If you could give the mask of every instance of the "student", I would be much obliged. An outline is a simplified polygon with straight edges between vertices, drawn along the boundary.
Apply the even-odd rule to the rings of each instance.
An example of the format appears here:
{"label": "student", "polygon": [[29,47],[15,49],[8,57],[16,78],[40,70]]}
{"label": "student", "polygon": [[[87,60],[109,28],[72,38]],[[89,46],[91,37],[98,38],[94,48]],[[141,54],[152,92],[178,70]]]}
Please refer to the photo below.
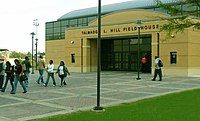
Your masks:
{"label": "student", "polygon": [[59,66],[58,67],[56,74],[57,72],[59,77],[60,77],[61,81],[61,85],[60,85],[62,88],[63,84],[66,85],[67,85],[64,79],[66,77],[68,76],[66,75],[70,75],[70,74],[66,66],[65,65],[64,61],[61,61]]}
{"label": "student", "polygon": [[161,59],[159,58],[157,57],[159,56],[155,56],[155,62],[154,60],[155,65],[155,69],[154,76],[152,80],[153,81],[155,81],[158,74],[159,76],[159,81],[162,81],[162,72],[161,67],[163,66],[160,65],[160,61],[162,63]]}
{"label": "student", "polygon": [[29,83],[29,79],[28,81],[30,72],[31,65],[28,57],[26,56],[24,61],[22,63],[24,71],[25,75],[26,73],[27,78],[28,79],[24,81],[26,88],[28,88]]}
{"label": "student", "polygon": [[56,84],[54,76],[54,67],[53,60],[50,60],[48,65],[47,68],[47,74],[48,74],[46,82],[44,84],[45,87],[47,87],[49,80],[50,76],[52,78],[53,82],[53,86],[56,86]]}
{"label": "student", "polygon": [[6,79],[3,89],[2,87],[2,92],[5,92],[9,79],[10,80],[11,90],[12,93],[14,89],[13,81],[14,83],[14,66],[11,66],[11,64],[8,60],[6,63],[6,67],[5,71],[6,75]]}
{"label": "student", "polygon": [[3,58],[0,58],[0,90],[2,90],[4,83],[5,67],[4,60]]}
{"label": "student", "polygon": [[22,77],[23,72],[23,68],[21,64],[18,59],[16,59],[14,60],[15,64],[15,68],[14,81],[14,90],[9,94],[15,94],[17,89],[17,86],[18,82],[19,82],[23,89],[24,90],[23,93],[27,93],[27,90],[25,84],[24,85],[23,81],[20,80],[21,75]]}
{"label": "student", "polygon": [[42,56],[41,55],[39,59],[38,66],[39,76],[36,82],[39,84],[40,84],[40,79],[42,84],[43,82],[44,84],[43,77],[45,67],[45,63]]}
{"label": "student", "polygon": [[146,55],[144,55],[141,60],[142,64],[142,72],[145,73],[147,72],[147,60]]}

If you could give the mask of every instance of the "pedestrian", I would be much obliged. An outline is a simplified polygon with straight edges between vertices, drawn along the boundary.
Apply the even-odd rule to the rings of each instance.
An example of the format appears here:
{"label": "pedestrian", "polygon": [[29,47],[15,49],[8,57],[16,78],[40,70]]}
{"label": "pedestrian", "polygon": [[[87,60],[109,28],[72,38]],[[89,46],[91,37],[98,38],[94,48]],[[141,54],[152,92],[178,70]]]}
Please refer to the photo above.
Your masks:
{"label": "pedestrian", "polygon": [[66,85],[67,85],[64,79],[66,77],[68,76],[66,75],[70,75],[70,74],[66,66],[65,65],[64,61],[61,61],[59,66],[58,67],[56,74],[57,73],[58,73],[58,77],[59,76],[61,80],[61,84],[60,87],[64,86],[63,85],[63,84]]}
{"label": "pedestrian", "polygon": [[14,60],[15,64],[15,68],[14,66],[15,71],[14,78],[14,90],[9,94],[15,94],[17,89],[17,86],[18,82],[19,82],[23,89],[24,90],[23,93],[27,93],[27,90],[25,84],[24,85],[23,81],[20,80],[20,78],[23,74],[23,68],[19,60],[17,59]]}
{"label": "pedestrian", "polygon": [[163,62],[162,61],[158,56],[155,56],[155,62],[154,60],[155,65],[155,69],[154,76],[152,80],[153,81],[155,81],[157,76],[158,74],[159,76],[159,81],[162,81],[162,70],[161,69],[162,65],[159,64]]}
{"label": "pedestrian", "polygon": [[4,59],[2,58],[0,58],[0,90],[2,90],[4,82],[5,68]]}
{"label": "pedestrian", "polygon": [[24,81],[26,88],[28,88],[29,84],[29,80],[30,68],[32,67],[30,63],[29,58],[26,56],[24,61],[22,63],[24,71],[25,76],[26,74],[27,80]]}
{"label": "pedestrian", "polygon": [[54,76],[54,67],[53,60],[50,60],[48,65],[47,68],[47,72],[48,76],[47,74],[47,79],[45,83],[44,84],[45,88],[48,84],[50,76],[51,77],[53,81],[53,86],[56,86],[56,84]]}
{"label": "pedestrian", "polygon": [[6,67],[5,71],[6,75],[6,80],[2,90],[2,92],[5,92],[8,82],[10,79],[11,91],[12,93],[14,90],[14,83],[13,85],[14,79],[14,64],[13,67],[9,61],[6,62]]}
{"label": "pedestrian", "polygon": [[145,73],[147,72],[147,60],[146,55],[144,55],[141,60],[142,64],[142,72]]}
{"label": "pedestrian", "polygon": [[39,76],[36,82],[39,84],[40,84],[40,79],[42,84],[43,82],[44,84],[43,77],[45,67],[45,63],[42,56],[40,56],[39,59],[38,66]]}

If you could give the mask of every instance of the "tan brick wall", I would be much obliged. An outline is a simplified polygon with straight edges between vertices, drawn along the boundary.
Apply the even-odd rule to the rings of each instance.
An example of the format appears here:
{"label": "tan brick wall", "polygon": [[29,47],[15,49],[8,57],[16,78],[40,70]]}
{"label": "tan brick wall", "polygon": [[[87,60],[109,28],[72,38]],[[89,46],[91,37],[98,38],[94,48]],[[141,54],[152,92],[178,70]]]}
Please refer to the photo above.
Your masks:
{"label": "tan brick wall", "polygon": [[[152,34],[152,75],[154,72],[154,58],[157,53],[157,33],[160,33],[160,44],[159,42],[160,50],[160,57],[163,61],[164,65],[163,70],[163,75],[189,76],[194,75],[200,75],[200,64],[198,60],[200,60],[200,53],[199,55],[200,50],[199,46],[200,44],[199,37],[200,39],[199,31],[190,29],[185,30],[183,33],[174,34],[176,35],[166,40],[166,32],[160,32],[159,28],[153,28],[158,25],[162,25],[164,22],[153,20],[155,21],[151,21],[157,16],[165,16],[156,12],[145,11],[139,10],[135,11],[132,10],[128,11],[122,11],[118,13],[116,12],[102,17],[102,37],[116,37],[137,36],[138,32],[137,29],[137,25],[135,24],[135,20],[144,20],[144,23],[140,26],[147,26],[152,28],[143,29],[141,30],[141,34]],[[91,22],[89,27],[77,28],[69,29],[64,32],[66,36],[65,40],[60,40],[46,41],[46,62],[53,58],[55,65],[59,64],[60,60],[64,60],[67,65],[72,72],[85,72],[96,71],[97,66],[97,32],[96,34],[97,28],[97,21]],[[177,64],[170,64],[170,52],[177,52]],[[75,63],[71,63],[71,54],[75,54]],[[136,29],[133,28],[136,27]]]}

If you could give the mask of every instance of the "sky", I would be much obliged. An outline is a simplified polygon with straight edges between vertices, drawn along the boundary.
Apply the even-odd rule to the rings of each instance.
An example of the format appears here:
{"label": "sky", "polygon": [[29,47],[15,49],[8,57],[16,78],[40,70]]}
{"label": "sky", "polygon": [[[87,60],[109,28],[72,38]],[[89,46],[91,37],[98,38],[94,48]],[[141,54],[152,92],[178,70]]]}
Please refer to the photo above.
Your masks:
{"label": "sky", "polygon": [[[7,49],[11,51],[22,52],[32,52],[32,37],[30,34],[31,32],[35,32],[35,34],[37,30],[38,46],[38,51],[43,52],[45,52],[45,22],[48,22],[55,21],[63,15],[71,11],[86,8],[93,7],[97,7],[98,5],[98,0],[1,0],[0,9],[0,17],[1,15],[0,24],[0,48],[3,49]],[[101,4],[104,5],[121,2],[130,1],[131,0],[101,0]],[[38,19],[39,26],[34,26],[33,23],[34,19]],[[34,41],[34,46],[35,46],[35,42]],[[34,48],[35,51],[35,47]]]}

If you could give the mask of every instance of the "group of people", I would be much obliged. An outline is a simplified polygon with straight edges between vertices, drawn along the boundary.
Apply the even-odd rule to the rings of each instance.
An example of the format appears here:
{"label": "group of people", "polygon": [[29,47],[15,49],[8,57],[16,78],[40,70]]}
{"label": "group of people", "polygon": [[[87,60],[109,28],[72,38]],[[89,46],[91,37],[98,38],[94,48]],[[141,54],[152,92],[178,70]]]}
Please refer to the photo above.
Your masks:
{"label": "group of people", "polygon": [[[26,93],[27,92],[28,84],[28,78],[24,81],[21,81],[20,77],[24,74],[26,74],[26,76],[29,77],[29,68],[31,68],[30,61],[29,62],[28,57],[25,57],[25,61],[22,62],[22,65],[18,59],[16,59],[14,60],[15,66],[13,65],[8,61],[6,61],[5,65],[4,63],[4,59],[1,58],[0,61],[1,65],[0,63],[0,90],[3,92],[5,92],[8,82],[9,81],[10,81],[11,89],[10,95],[11,94],[15,94],[17,89],[18,82],[19,82],[23,89],[23,93]],[[4,78],[5,74],[6,76],[5,82],[4,83]],[[24,68],[23,66],[24,63]]]}
{"label": "group of people", "polygon": [[54,71],[54,67],[53,60],[50,60],[48,65],[47,66],[47,70],[46,68],[47,74],[47,79],[45,83],[43,79],[43,75],[45,68],[45,64],[43,60],[41,58],[38,63],[38,67],[39,73],[40,74],[38,78],[37,83],[40,84],[40,82],[44,84],[44,85],[46,88],[49,82],[50,77],[52,78],[53,82],[53,86],[56,86],[56,82],[54,77],[54,73],[57,73],[61,80],[60,86],[62,87],[63,85],[67,85],[65,80],[64,80],[66,76],[71,74],[70,73],[67,68],[64,62],[65,61],[61,61],[59,66],[58,67],[56,72]]}
{"label": "group of people", "polygon": [[[11,89],[10,94],[15,94],[17,89],[18,82],[19,82],[23,89],[23,93],[27,93],[27,92],[29,85],[29,77],[31,65],[28,57],[25,57],[25,59],[22,63],[17,59],[14,60],[15,65],[10,65],[12,64],[8,61],[5,62],[7,63],[4,63],[4,59],[0,58],[0,90],[1,92],[5,92],[8,83],[10,80]],[[56,86],[56,82],[54,77],[54,73],[57,73],[61,80],[61,85],[59,86],[67,85],[65,81],[65,77],[68,77],[66,76],[71,74],[70,73],[65,65],[64,61],[61,61],[59,67],[58,65],[57,71],[54,71],[54,67],[53,60],[50,60],[48,66],[47,64],[47,68],[45,68],[45,63],[42,56],[41,55],[38,62],[38,66],[39,76],[36,82],[39,84],[40,84],[40,82],[44,84],[45,88],[47,86],[50,78],[51,77],[53,81],[53,85]],[[44,73],[45,69],[47,73],[47,79],[45,83],[43,77]],[[27,79],[23,80],[22,80],[22,75],[25,75]],[[4,80],[4,76],[6,77],[5,82]]]}

